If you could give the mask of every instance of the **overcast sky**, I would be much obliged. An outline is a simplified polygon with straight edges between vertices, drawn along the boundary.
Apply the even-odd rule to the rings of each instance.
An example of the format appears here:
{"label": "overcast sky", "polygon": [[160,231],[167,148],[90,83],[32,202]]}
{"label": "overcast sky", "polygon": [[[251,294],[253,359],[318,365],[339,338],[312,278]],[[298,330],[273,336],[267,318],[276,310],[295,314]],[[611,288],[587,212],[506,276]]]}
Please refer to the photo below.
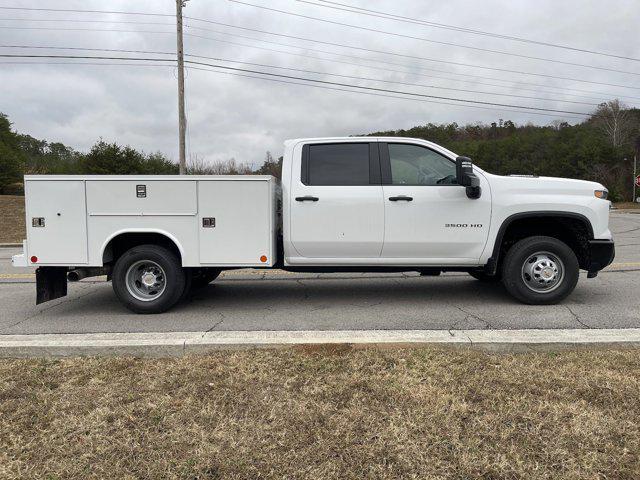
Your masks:
{"label": "overcast sky", "polygon": [[[599,101],[619,97],[629,105],[640,105],[640,62],[432,27],[336,10],[294,0],[241,0],[256,5],[414,37],[604,68],[598,69],[494,53],[374,32],[293,16],[223,0],[189,0],[184,15],[274,33],[400,54],[375,53],[185,19],[185,53],[227,60],[218,61],[186,57],[190,60],[306,78],[431,95],[583,113],[589,113]],[[227,75],[203,66],[208,71],[188,69],[186,84],[188,127],[187,154],[211,162],[230,158],[260,165],[267,150],[279,157],[284,139],[314,136],[343,136],[380,130],[406,128],[431,122],[488,123],[501,118],[546,125],[557,118],[578,122],[579,115],[562,113],[537,114],[500,107],[482,108],[427,102],[427,98],[398,99]],[[100,138],[148,151],[160,151],[177,160],[177,84],[175,67],[133,61],[124,65],[14,64],[15,59],[2,59],[0,66],[0,111],[8,115],[17,131],[51,141],[60,141],[84,152]],[[636,0],[484,0],[480,2],[467,0],[428,1],[420,0],[334,0],[340,3],[391,13],[405,17],[640,59],[640,3]],[[0,9],[0,44],[137,50],[175,52],[174,17],[8,10]],[[108,10],[174,14],[174,0],[146,0],[130,1],[0,0],[0,7],[18,7]],[[153,54],[2,48],[1,53],[127,56],[170,58]],[[78,60],[29,59],[20,62],[82,62]],[[475,66],[456,65],[409,57],[420,57]],[[488,69],[527,71],[529,75]],[[449,89],[475,90],[486,93],[463,92]],[[230,62],[259,63],[270,67]],[[315,71],[310,73],[274,67]],[[97,19],[100,23],[78,22]],[[378,81],[344,77],[364,77]]]}

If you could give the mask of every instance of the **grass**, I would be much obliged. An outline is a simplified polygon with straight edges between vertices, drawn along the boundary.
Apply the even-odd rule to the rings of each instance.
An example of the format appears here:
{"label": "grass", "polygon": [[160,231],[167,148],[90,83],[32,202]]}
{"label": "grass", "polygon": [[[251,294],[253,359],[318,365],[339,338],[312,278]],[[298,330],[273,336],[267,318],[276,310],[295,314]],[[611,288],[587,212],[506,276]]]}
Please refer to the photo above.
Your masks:
{"label": "grass", "polygon": [[492,355],[475,351],[427,349],[352,350],[347,347],[321,348],[309,349],[253,350],[174,359],[144,359],[0,360],[0,478],[111,478],[242,479],[271,478],[327,479],[396,478],[485,479],[640,479],[640,351],[588,351],[554,354]]}
{"label": "grass", "polygon": [[20,196],[0,195],[0,224],[3,226],[0,229],[0,243],[21,243],[26,235],[25,224],[24,197]]}
{"label": "grass", "polygon": [[614,204],[614,207],[620,209],[640,209],[640,203],[628,202],[619,202]]}

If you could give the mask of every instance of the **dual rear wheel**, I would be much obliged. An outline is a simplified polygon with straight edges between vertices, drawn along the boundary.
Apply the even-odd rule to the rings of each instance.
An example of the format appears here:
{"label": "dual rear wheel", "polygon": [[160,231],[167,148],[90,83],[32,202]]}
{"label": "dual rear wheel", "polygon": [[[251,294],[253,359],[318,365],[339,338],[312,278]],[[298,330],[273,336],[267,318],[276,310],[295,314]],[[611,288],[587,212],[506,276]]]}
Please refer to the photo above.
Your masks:
{"label": "dual rear wheel", "polygon": [[160,313],[169,309],[185,297],[190,290],[204,286],[216,278],[221,270],[213,269],[184,269],[177,255],[168,249],[155,245],[140,245],[130,249],[118,258],[112,271],[112,283],[115,294],[124,306],[135,313]]}

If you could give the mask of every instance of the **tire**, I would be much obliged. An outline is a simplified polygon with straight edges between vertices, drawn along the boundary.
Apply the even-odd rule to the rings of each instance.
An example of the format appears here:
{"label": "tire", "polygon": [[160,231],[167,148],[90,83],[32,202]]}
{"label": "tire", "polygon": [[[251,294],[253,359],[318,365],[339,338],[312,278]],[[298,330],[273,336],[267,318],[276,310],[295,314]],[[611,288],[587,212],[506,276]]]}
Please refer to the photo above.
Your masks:
{"label": "tire", "polygon": [[185,273],[177,256],[166,248],[154,245],[140,245],[130,249],[117,259],[112,272],[112,283],[115,294],[124,306],[135,313],[146,314],[161,313],[173,307],[180,299],[185,289],[186,283]]}
{"label": "tire", "polygon": [[537,236],[523,239],[519,241],[509,249],[505,257],[502,268],[503,283],[507,291],[515,298],[523,303],[535,305],[545,305],[558,303],[567,297],[574,289],[577,283],[579,274],[579,264],[576,256],[569,246],[557,239],[544,236]]}
{"label": "tire", "polygon": [[501,275],[497,272],[493,275],[488,275],[482,271],[473,270],[468,272],[470,276],[484,283],[496,283],[501,281]]}

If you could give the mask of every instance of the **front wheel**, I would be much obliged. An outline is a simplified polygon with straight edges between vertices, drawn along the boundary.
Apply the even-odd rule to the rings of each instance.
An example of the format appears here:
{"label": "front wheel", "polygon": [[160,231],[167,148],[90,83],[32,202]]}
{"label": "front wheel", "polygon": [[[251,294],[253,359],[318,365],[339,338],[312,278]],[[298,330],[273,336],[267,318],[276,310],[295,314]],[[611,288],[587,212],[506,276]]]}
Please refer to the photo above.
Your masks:
{"label": "front wheel", "polygon": [[135,313],[161,313],[175,305],[181,297],[185,289],[185,274],[177,256],[166,248],[153,245],[142,245],[131,248],[118,258],[112,272],[112,281],[114,292],[124,306]]}
{"label": "front wheel", "polygon": [[531,304],[554,304],[560,302],[572,292],[577,284],[579,273],[579,265],[576,255],[564,242],[552,237],[538,236],[523,239],[519,241],[508,250],[502,268],[503,282],[507,291],[514,297],[524,303]]}

